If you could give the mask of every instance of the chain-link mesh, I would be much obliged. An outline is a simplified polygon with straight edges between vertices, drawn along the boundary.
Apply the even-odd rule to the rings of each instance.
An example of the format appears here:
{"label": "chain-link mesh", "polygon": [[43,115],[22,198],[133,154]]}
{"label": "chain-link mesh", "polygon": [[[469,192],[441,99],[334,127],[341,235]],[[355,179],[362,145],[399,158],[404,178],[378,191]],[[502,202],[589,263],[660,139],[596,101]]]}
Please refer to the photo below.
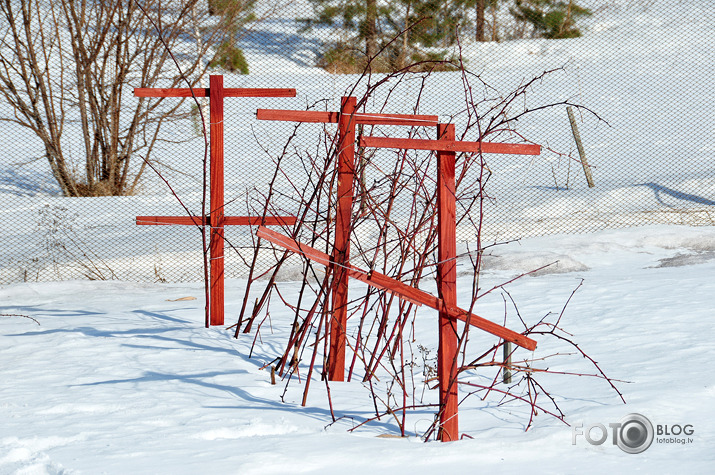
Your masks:
{"label": "chain-link mesh", "polygon": [[[715,4],[700,0],[584,0],[575,2],[591,11],[575,21],[582,37],[562,39],[539,38],[534,28],[513,16],[514,1],[486,2],[485,38],[499,41],[474,41],[475,7],[468,6],[458,41],[442,48],[460,54],[468,74],[458,70],[406,73],[372,91],[385,74],[345,74],[345,61],[327,61],[352,33],[347,26],[304,25],[318,2],[285,3],[272,11],[260,2],[253,6],[257,20],[234,27],[232,44],[241,50],[248,66],[248,75],[220,68],[208,69],[202,82],[192,76],[195,87],[208,87],[208,74],[224,74],[224,87],[296,88],[296,98],[225,98],[225,150],[226,216],[260,214],[270,192],[270,215],[297,214],[302,199],[313,190],[309,165],[327,152],[336,124],[301,124],[256,120],[256,108],[339,111],[341,96],[352,94],[361,99],[371,91],[361,110],[367,112],[435,114],[444,122],[455,122],[459,139],[478,140],[483,129],[494,126],[484,140],[525,141],[542,145],[541,156],[484,155],[487,183],[482,238],[492,241],[556,233],[589,232],[606,228],[662,223],[713,226],[715,217],[715,122],[708,99],[715,63]],[[2,126],[0,168],[0,211],[3,220],[0,277],[1,282],[87,278],[150,281],[189,281],[202,279],[202,233],[194,226],[136,226],[136,215],[202,215],[205,145],[201,120],[202,111],[208,128],[208,108],[188,99],[166,98],[160,108],[149,112],[143,120],[157,121],[170,109],[179,106],[172,118],[161,125],[149,159],[158,173],[146,167],[137,187],[127,196],[64,197],[49,165],[45,145],[8,100],[0,100]],[[253,256],[254,228],[247,226],[227,227],[226,276],[244,278]],[[71,173],[81,177],[85,170],[86,141],[81,129],[82,113],[71,108],[74,98],[65,104],[63,142]],[[364,167],[362,185],[378,183],[392,159],[386,151]],[[567,112],[571,104],[595,187],[588,187]],[[147,85],[130,76],[121,85],[121,108],[130,112],[138,106],[132,88]],[[174,63],[167,60],[152,87],[182,87]],[[371,135],[436,137],[436,130],[378,127]],[[191,40],[171,44],[181,66],[195,50]],[[11,59],[10,23],[6,16],[2,52]],[[473,225],[457,233],[462,243],[476,239]],[[260,255],[258,270],[272,264],[273,254]],[[202,62],[209,63],[220,46],[209,46]],[[131,173],[139,171],[145,151],[138,151]],[[393,213],[409,221],[409,205]],[[56,63],[54,75],[74,66]],[[216,23],[215,17],[203,16],[208,25]],[[499,127],[500,118],[517,118]],[[475,169],[465,183],[478,180]],[[12,64],[5,62],[4,71],[12,73]],[[481,116],[477,128],[473,114]]]}

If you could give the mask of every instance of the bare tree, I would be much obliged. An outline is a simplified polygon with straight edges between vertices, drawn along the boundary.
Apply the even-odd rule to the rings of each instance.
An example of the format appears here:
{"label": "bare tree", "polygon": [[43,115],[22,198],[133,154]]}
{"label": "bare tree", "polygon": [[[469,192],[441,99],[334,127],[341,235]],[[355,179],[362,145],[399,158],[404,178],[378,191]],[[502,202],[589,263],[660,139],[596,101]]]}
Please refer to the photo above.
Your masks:
{"label": "bare tree", "polygon": [[[160,0],[95,1],[90,0],[0,0],[0,98],[11,106],[14,116],[1,118],[28,128],[40,139],[53,175],[65,196],[125,195],[134,193],[158,139],[161,125],[180,116],[181,102],[133,98],[131,87],[185,87],[185,81],[174,71],[171,50],[181,53],[177,58],[185,75],[196,86],[205,72],[215,46],[234,35],[237,19],[250,16],[251,2],[231,1],[231,10],[224,8],[219,17],[209,18],[207,5],[199,0],[172,1]],[[81,152],[77,155],[77,139],[71,142],[67,136],[79,132],[81,136]],[[154,21],[160,31],[156,31],[149,20]]]}

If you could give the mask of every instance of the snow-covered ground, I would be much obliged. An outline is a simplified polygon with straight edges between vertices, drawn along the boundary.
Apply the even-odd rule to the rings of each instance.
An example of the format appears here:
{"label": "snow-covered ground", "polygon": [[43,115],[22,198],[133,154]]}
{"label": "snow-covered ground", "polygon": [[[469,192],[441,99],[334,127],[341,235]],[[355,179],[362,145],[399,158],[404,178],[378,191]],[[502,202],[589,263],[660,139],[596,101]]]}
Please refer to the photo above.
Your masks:
{"label": "snow-covered ground", "polygon": [[[408,412],[406,439],[377,437],[399,433],[394,420],[387,418],[347,431],[375,413],[372,401],[362,382],[330,384],[336,421],[333,425],[323,383],[314,379],[306,407],[299,406],[305,381],[270,383],[270,372],[259,369],[276,357],[286,343],[293,314],[275,301],[252,352],[255,334],[233,339],[230,331],[202,328],[204,302],[201,283],[148,284],[123,280],[13,283],[95,271],[128,270],[146,280],[199,280],[199,239],[195,230],[134,227],[134,215],[181,213],[173,198],[150,180],[139,197],[63,199],[57,193],[41,162],[18,165],[37,155],[35,139],[7,125],[0,164],[0,189],[3,249],[0,277],[0,443],[0,474],[111,473],[364,473],[507,472],[590,473],[640,471],[648,473],[715,472],[715,397],[712,329],[715,259],[715,167],[715,125],[709,99],[714,60],[715,6],[706,1],[585,1],[596,13],[584,22],[584,38],[559,41],[531,40],[464,46],[469,65],[503,93],[545,68],[565,66],[532,89],[532,104],[573,99],[596,110],[611,126],[584,115],[580,125],[598,186],[587,190],[577,165],[547,153],[539,160],[493,158],[490,188],[498,207],[484,234],[502,238],[650,223],[688,223],[708,226],[695,228],[663,224],[585,234],[533,237],[490,249],[480,285],[486,289],[549,263],[554,265],[506,286],[528,324],[562,308],[575,288],[583,282],[565,310],[562,326],[616,383],[627,404],[601,379],[544,374],[542,381],[563,410],[570,426],[541,413],[527,432],[528,408],[517,401],[501,406],[498,399],[466,398],[460,406],[460,428],[469,438],[449,444],[423,443],[420,437],[433,420],[433,407]],[[284,45],[265,52],[258,36],[242,44],[254,73],[225,80],[228,86],[297,87],[300,97],[265,103],[250,99],[226,108],[245,121],[226,125],[228,169],[241,171],[227,178],[229,200],[261,180],[244,172],[256,164],[255,146],[282,147],[288,128],[250,120],[257,107],[302,108],[316,99],[330,98],[332,108],[354,78],[328,75],[312,66],[317,46],[314,35],[297,44],[282,20],[259,33]],[[579,431],[595,424],[617,423],[629,413],[641,413],[663,430],[689,427],[687,435],[661,436],[642,454],[628,455],[610,442],[592,446]],[[559,108],[521,122],[519,131],[538,143],[574,152],[565,112]],[[541,363],[539,358],[569,350],[544,337],[535,353],[516,352],[556,371],[593,372],[586,359],[564,355]],[[437,329],[435,312],[419,309],[414,332],[415,342],[436,355]],[[459,94],[426,96],[421,112],[447,117],[460,107]],[[193,142],[165,149],[171,166],[192,174],[200,167],[182,157],[202,154]],[[478,301],[475,312],[499,323],[504,318],[506,296],[497,291]],[[227,315],[230,321],[239,310],[245,282],[237,278],[227,283]],[[398,113],[419,91],[418,84],[406,82],[391,107]],[[172,174],[183,198],[195,208],[199,178],[179,182]],[[466,305],[472,287],[467,262],[460,263],[459,300]],[[441,89],[462,90],[459,76],[443,72],[433,78]],[[476,355],[495,339],[475,331],[467,353]],[[295,298],[298,286],[288,273],[279,285],[285,298]],[[518,316],[509,308],[506,326],[519,329]],[[423,402],[435,403],[435,390],[426,390]],[[480,370],[468,377],[489,379],[494,374]],[[191,135],[189,122],[177,133]],[[227,270],[242,275],[230,261]],[[73,251],[79,259],[67,265]]]}
{"label": "snow-covered ground", "polygon": [[[250,359],[248,353],[255,335],[242,335],[237,341],[223,328],[202,329],[203,302],[201,284],[142,284],[123,282],[16,283],[0,288],[1,312],[33,318],[0,316],[0,473],[34,474],[81,473],[234,473],[238,474],[335,473],[470,473],[474,472],[535,473],[711,473],[715,468],[715,383],[712,298],[715,294],[715,229],[659,226],[584,235],[534,238],[494,249],[482,278],[484,289],[554,260],[560,263],[534,277],[525,277],[507,286],[526,322],[533,322],[549,312],[560,312],[573,289],[584,280],[565,311],[561,324],[610,377],[628,382],[616,383],[628,404],[624,404],[603,380],[553,375],[542,380],[564,411],[570,427],[545,414],[538,415],[531,430],[524,432],[529,411],[517,401],[499,407],[498,399],[467,398],[460,407],[460,430],[473,438],[447,444],[423,443],[419,437],[432,420],[431,409],[408,412],[407,439],[377,437],[399,433],[393,419],[384,418],[348,434],[348,429],[373,414],[372,402],[361,382],[331,383],[335,415],[344,418],[332,425],[323,383],[314,378],[306,408],[299,405],[304,382],[293,381],[283,399],[284,381],[272,387],[269,372],[258,368],[273,359],[286,340],[292,314],[276,304]],[[630,413],[643,414],[656,427],[684,428],[690,435],[658,436],[642,454],[627,454],[608,440],[602,445],[590,445],[581,434],[572,445],[573,434],[595,424],[616,423]],[[436,352],[437,325],[435,312],[420,312],[415,329],[416,343]],[[478,303],[475,311],[497,322],[504,316],[502,296],[496,293]],[[573,355],[548,364],[552,370],[591,371],[585,359]],[[227,315],[236,315],[244,282],[238,279],[228,283]],[[541,358],[561,348],[540,338],[534,355],[516,352],[521,357]],[[469,297],[470,279],[464,276],[458,283],[460,300]],[[494,340],[474,333],[474,354]],[[298,285],[288,282],[280,284],[286,296]],[[518,320],[510,311],[507,324],[518,328]],[[424,400],[434,402],[438,395],[428,389]],[[591,438],[601,435],[596,427]]]}

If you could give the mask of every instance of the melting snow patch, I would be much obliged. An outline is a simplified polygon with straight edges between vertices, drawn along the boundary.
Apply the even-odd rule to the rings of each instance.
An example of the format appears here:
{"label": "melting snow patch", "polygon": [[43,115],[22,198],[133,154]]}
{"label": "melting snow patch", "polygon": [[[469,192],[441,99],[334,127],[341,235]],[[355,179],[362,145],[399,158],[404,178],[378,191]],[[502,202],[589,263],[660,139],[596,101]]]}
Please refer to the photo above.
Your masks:
{"label": "melting snow patch", "polygon": [[709,261],[715,258],[715,251],[711,251],[707,252],[697,252],[693,254],[687,254],[679,253],[671,257],[660,259],[656,268],[673,267],[677,267],[701,264]]}
{"label": "melting snow patch", "polygon": [[550,274],[559,274],[573,272],[587,271],[589,268],[584,264],[567,255],[552,253],[548,252],[542,253],[515,252],[503,255],[486,255],[483,259],[483,269],[488,271],[493,270],[503,270],[516,271],[522,273],[530,272],[530,275],[534,276]]}

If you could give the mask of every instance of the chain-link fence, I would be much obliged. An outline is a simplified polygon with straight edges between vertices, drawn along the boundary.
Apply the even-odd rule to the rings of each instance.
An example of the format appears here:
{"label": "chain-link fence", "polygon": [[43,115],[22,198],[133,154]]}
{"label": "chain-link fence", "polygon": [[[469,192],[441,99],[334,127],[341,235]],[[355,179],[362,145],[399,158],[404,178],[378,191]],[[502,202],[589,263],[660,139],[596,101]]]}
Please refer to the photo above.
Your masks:
{"label": "chain-link fence", "polygon": [[[53,103],[58,90],[43,96],[40,83],[15,82],[28,88],[14,96],[8,81],[1,84],[0,212],[3,217],[0,277],[2,282],[83,278],[152,281],[201,280],[202,244],[200,232],[193,226],[136,226],[136,215],[202,215],[205,145],[201,119],[203,108],[191,99],[140,100],[133,96],[133,87],[186,87],[176,68],[181,66],[196,87],[208,87],[208,74],[223,74],[225,87],[296,88],[296,98],[226,98],[225,103],[225,151],[226,215],[260,214],[270,188],[272,214],[293,214],[301,197],[312,190],[307,158],[324,155],[335,124],[296,124],[256,120],[257,108],[338,111],[342,95],[369,96],[361,111],[435,115],[456,125],[458,137],[476,141],[485,128],[491,131],[483,140],[525,141],[542,145],[541,156],[485,155],[487,184],[482,238],[491,241],[557,233],[588,232],[606,228],[652,224],[714,225],[715,215],[715,126],[709,92],[715,69],[715,5],[705,0],[582,0],[574,2],[455,1],[453,10],[433,14],[447,23],[427,29],[389,30],[397,18],[413,21],[405,12],[410,2],[385,2],[393,17],[374,20],[381,34],[364,34],[365,17],[340,17],[331,25],[314,22],[330,3],[318,0],[295,3],[244,2],[224,26],[221,6],[239,2],[211,2],[218,11],[208,16],[209,5],[202,1],[186,10],[169,11],[170,18],[194,18],[179,31],[159,24],[172,53],[151,76],[144,75],[164,52],[146,56],[142,67],[100,87],[99,100],[118,105],[99,114],[129,130],[135,116],[151,128],[132,130],[135,157],[122,157],[129,135],[102,138],[87,136],[85,124],[92,115],[82,110],[82,72],[68,56],[61,61],[56,42],[44,43],[45,59],[24,55],[26,61],[41,65],[39,77],[59,83],[62,75],[75,77],[65,83],[67,100]],[[105,177],[127,176],[124,196],[67,196],[48,148],[53,130],[58,131],[67,169],[85,195],[107,195],[102,178],[91,185],[89,152],[133,160],[124,173],[107,166]],[[227,227],[226,276],[245,277],[254,240],[251,226]],[[12,29],[23,27],[5,9],[2,46],[5,76],[22,77],[22,62],[13,56]],[[542,18],[556,17],[562,36],[581,36],[561,39],[550,26],[528,21],[517,5],[542,5]],[[15,15],[28,14],[48,18],[51,1],[13,2]],[[81,41],[89,35],[101,35],[97,28],[77,32],[68,28],[70,15],[56,27],[58,38]],[[387,163],[374,160],[359,179],[376,184]],[[385,54],[384,63],[374,62],[371,76],[362,75],[361,53]],[[132,51],[114,57],[92,74],[111,75]],[[404,67],[407,52],[411,62],[425,65],[380,84],[388,72]],[[579,155],[567,111],[570,104],[586,155]],[[459,35],[451,37],[434,33],[455,18],[460,18]],[[404,137],[410,132],[384,126],[369,133]],[[150,24],[136,23],[145,27],[131,33],[157,38]],[[587,160],[595,186],[588,187],[582,158]],[[463,243],[475,239],[472,227],[458,235]],[[480,116],[480,125],[462,134],[468,124],[474,125],[474,113]],[[205,33],[221,26],[225,39]],[[156,19],[158,10],[145,3],[148,16]],[[54,116],[39,114],[43,107],[55,107]],[[211,62],[202,79],[194,73]],[[435,139],[433,129],[417,132]],[[129,9],[133,1],[117,7]]]}

